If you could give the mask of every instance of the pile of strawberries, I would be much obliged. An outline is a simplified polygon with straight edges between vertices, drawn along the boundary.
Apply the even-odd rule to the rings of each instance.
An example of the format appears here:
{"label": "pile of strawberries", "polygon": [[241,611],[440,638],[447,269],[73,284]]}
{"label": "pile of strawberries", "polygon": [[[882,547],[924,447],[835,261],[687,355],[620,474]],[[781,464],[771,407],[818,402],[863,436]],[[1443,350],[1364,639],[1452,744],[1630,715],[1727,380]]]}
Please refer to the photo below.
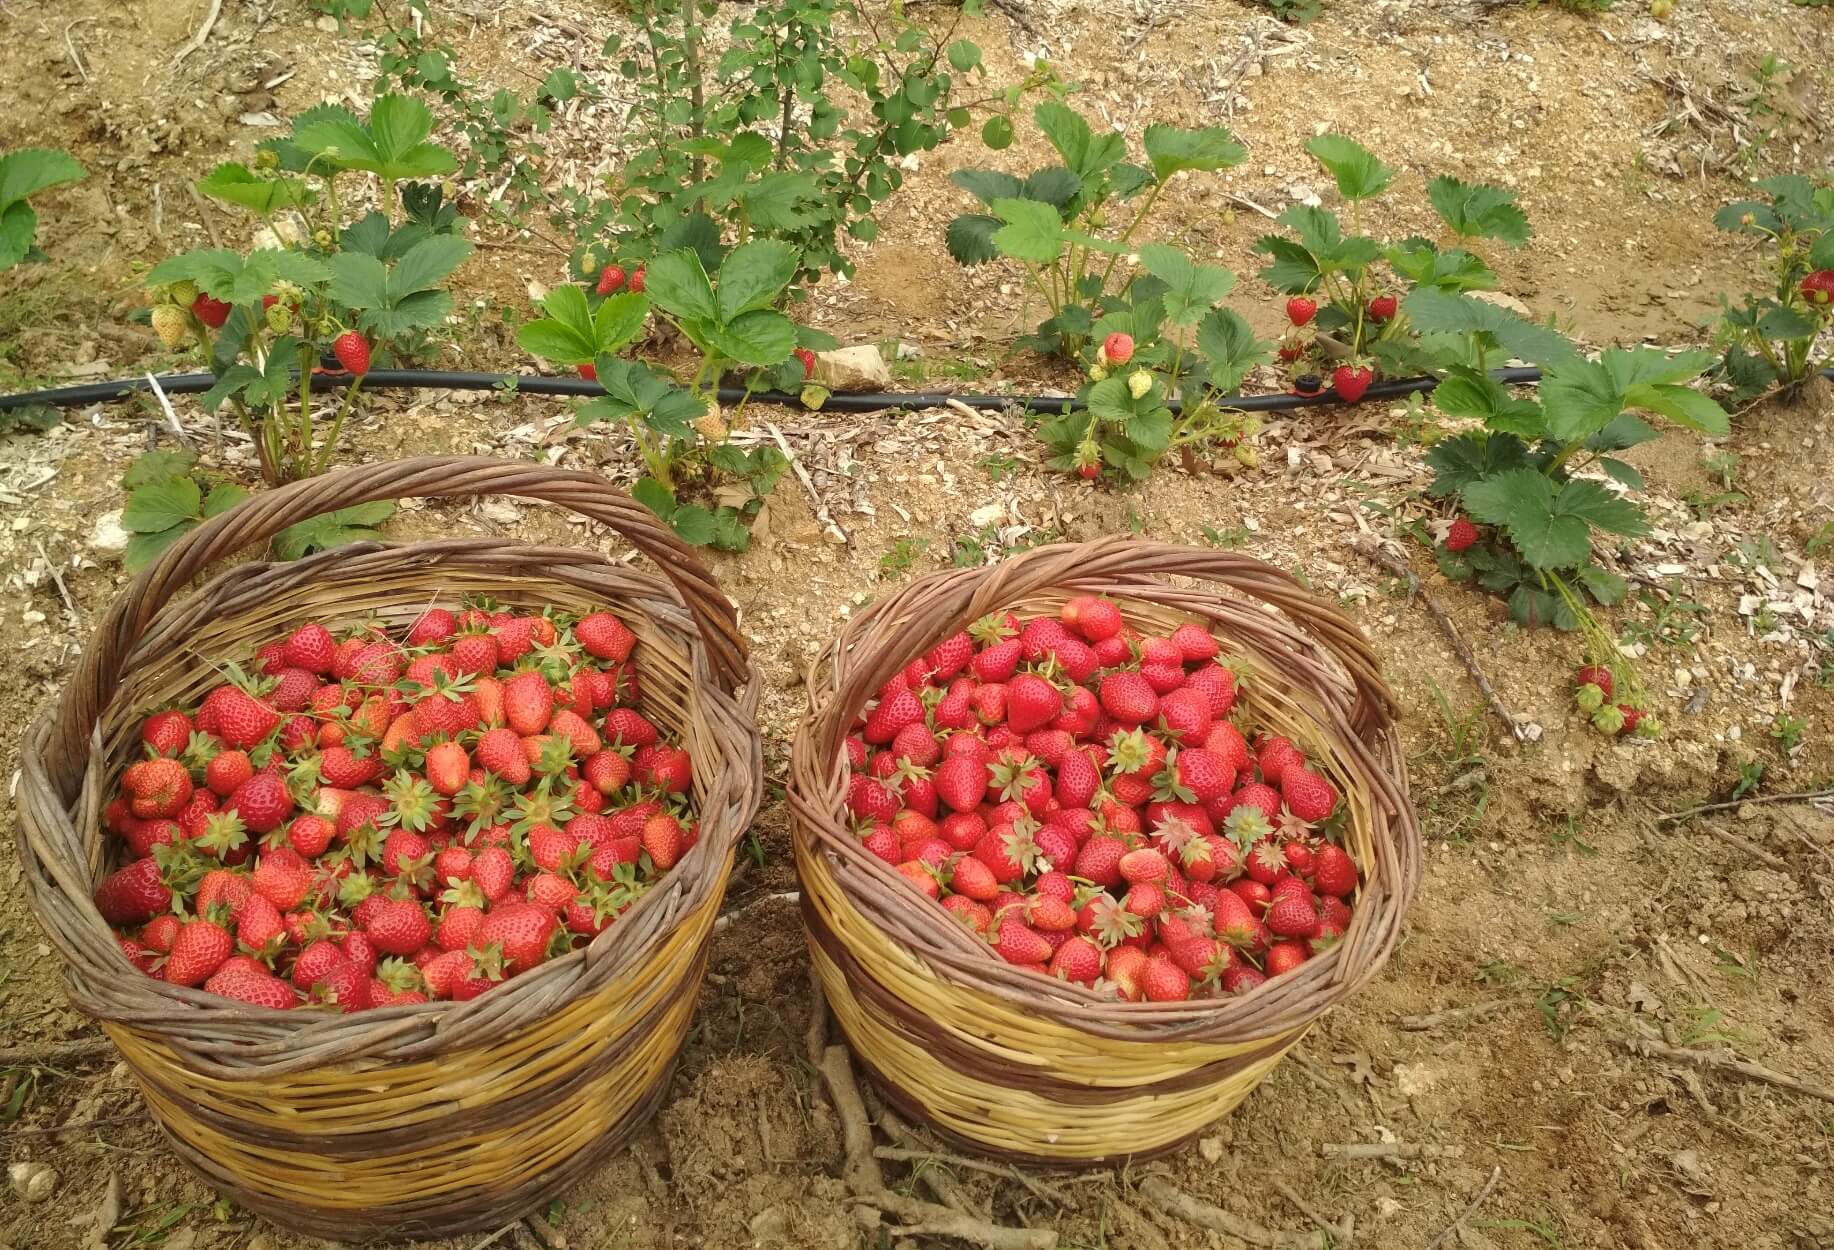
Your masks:
{"label": "pile of strawberries", "polygon": [[1056,618],[995,614],[935,645],[885,686],[847,743],[851,775],[846,802],[864,844],[1014,964],[1133,1000],[1169,1001],[1247,992],[1322,952],[1346,932],[1359,868],[1338,840],[1346,817],[1337,792],[1291,740],[1236,723],[1238,683],[1215,638],[1197,624],[1180,625],[1169,638],[1141,636],[1108,598],[1069,599]]}
{"label": "pile of strawberries", "polygon": [[397,638],[383,625],[367,625],[342,638],[312,622],[255,651],[252,678],[233,666],[197,707],[156,711],[141,726],[146,757],[126,767],[104,823],[126,847],[127,862],[103,881],[94,898],[129,961],[150,976],[269,1008],[325,1003],[345,1012],[438,999],[467,1000],[599,934],[693,845],[698,830],[690,805],[691,759],[641,713],[632,631],[611,612],[516,614],[481,603],[459,612],[430,608]]}

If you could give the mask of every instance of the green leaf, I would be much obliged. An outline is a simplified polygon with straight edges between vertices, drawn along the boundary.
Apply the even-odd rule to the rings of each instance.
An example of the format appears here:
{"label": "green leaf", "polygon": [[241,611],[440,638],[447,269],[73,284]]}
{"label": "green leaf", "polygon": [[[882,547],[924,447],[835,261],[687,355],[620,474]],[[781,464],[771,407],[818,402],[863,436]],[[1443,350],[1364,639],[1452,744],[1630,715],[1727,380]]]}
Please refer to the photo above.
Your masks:
{"label": "green leaf", "polygon": [[399,94],[388,94],[374,101],[367,123],[359,122],[349,111],[338,108],[313,109],[296,120],[292,145],[336,168],[370,172],[390,180],[436,177],[455,172],[459,168],[453,155],[441,146],[426,142],[432,131],[433,117],[429,108],[418,100]]}
{"label": "green leaf", "polygon": [[328,293],[333,301],[358,309],[383,307],[388,297],[388,273],[385,264],[375,256],[359,252],[339,252],[330,260],[331,278]]}
{"label": "green leaf", "polygon": [[36,213],[29,204],[18,202],[0,208],[0,270],[5,270],[23,261],[34,260],[40,255],[34,245],[37,225]]}
{"label": "green leaf", "polygon": [[[1817,323],[1793,309],[1780,305],[1773,304],[1758,318],[1755,329],[1766,339],[1777,341],[1809,338],[1816,334],[1818,329]],[[1825,237],[1834,240],[1834,233]]]}
{"label": "green leaf", "polygon": [[1457,495],[1473,484],[1527,463],[1527,447],[1521,439],[1510,435],[1490,436],[1481,432],[1469,432],[1437,443],[1427,452],[1427,461],[1437,472],[1428,492],[1434,497],[1443,498]]}
{"label": "green leaf", "polygon": [[1217,390],[1226,393],[1234,393],[1252,369],[1270,358],[1272,344],[1257,339],[1247,321],[1231,309],[1215,308],[1205,316],[1197,331],[1197,347],[1209,369],[1209,384]]}
{"label": "green leaf", "polygon": [[1771,205],[1755,201],[1737,201],[1723,207],[1717,211],[1713,219],[1716,226],[1723,231],[1747,233],[1780,233],[1783,227],[1782,221]]}
{"label": "green leaf", "polygon": [[161,449],[145,452],[131,464],[123,476],[121,485],[130,491],[141,486],[164,482],[187,475],[197,458],[192,452]]}
{"label": "green leaf", "polygon": [[1354,140],[1339,134],[1325,134],[1314,138],[1306,144],[1306,149],[1334,178],[1341,194],[1348,200],[1361,200],[1377,195],[1391,183],[1397,172],[1384,164]]}
{"label": "green leaf", "polygon": [[1822,233],[1814,242],[1809,253],[1808,263],[1811,269],[1818,270],[1834,269],[1834,228],[1830,228]]}
{"label": "green leaf", "polygon": [[656,479],[646,476],[634,483],[631,490],[632,497],[665,521],[669,520],[676,512],[676,502],[672,493]]}
{"label": "green leaf", "polygon": [[1628,591],[1628,583],[1625,579],[1594,564],[1586,564],[1576,571],[1576,578],[1598,603],[1607,607],[1616,606],[1626,598]]}
{"label": "green leaf", "polygon": [[706,546],[712,543],[719,529],[714,514],[706,508],[696,504],[687,504],[677,507],[669,519],[671,526],[683,541],[693,546]]}
{"label": "green leaf", "polygon": [[669,438],[685,439],[693,437],[692,421],[706,412],[706,402],[668,379],[660,376],[640,362],[628,361],[602,354],[596,364],[600,384],[608,394],[583,406],[577,419],[581,425],[604,419],[637,420]]}
{"label": "green leaf", "polygon": [[384,500],[355,505],[313,517],[282,530],[273,540],[274,553],[281,560],[298,559],[308,554],[358,542],[379,540],[384,536],[374,528],[393,515],[396,509],[395,502]]}
{"label": "green leaf", "polygon": [[301,180],[284,177],[263,178],[242,165],[234,162],[220,164],[206,177],[195,184],[201,193],[219,201],[239,206],[263,216],[270,216],[285,207],[300,207],[311,202],[316,198]]}
{"label": "green leaf", "polygon": [[123,555],[123,566],[126,571],[135,573],[150,565],[169,547],[196,526],[198,522],[188,520],[161,531],[138,534],[131,538]]}
{"label": "green leaf", "polygon": [[1649,522],[1635,504],[1614,494],[1599,482],[1587,479],[1571,479],[1563,485],[1555,498],[1553,509],[1557,514],[1579,518],[1604,531],[1631,537],[1641,536],[1649,532]]}
{"label": "green leaf", "polygon": [[772,239],[756,239],[733,250],[719,268],[716,301],[719,321],[729,323],[744,313],[772,306],[795,275],[799,266],[799,253],[788,244]]}
{"label": "green leaf", "polygon": [[1455,291],[1495,289],[1497,283],[1496,275],[1480,258],[1465,250],[1456,248],[1441,251],[1427,239],[1411,238],[1387,248],[1385,255],[1391,266],[1404,277],[1415,283]]}
{"label": "green leaf", "polygon": [[27,148],[0,156],[0,209],[6,208],[52,186],[77,181],[87,176],[85,168],[65,151],[46,148]]}
{"label": "green leaf", "polygon": [[1183,170],[1213,171],[1241,164],[1247,158],[1247,150],[1228,130],[1218,127],[1189,129],[1163,124],[1152,124],[1145,129],[1143,142],[1154,174],[1161,181]]}
{"label": "green leaf", "polygon": [[948,46],[947,55],[950,65],[956,72],[965,74],[981,64],[982,52],[978,45],[968,40],[958,40]]}
{"label": "green leaf", "polygon": [[1729,431],[1729,416],[1721,406],[1708,396],[1687,386],[1671,384],[1640,384],[1629,389],[1625,394],[1626,407],[1655,412],[1677,423],[1709,435],[1726,435]]}
{"label": "green leaf", "polygon": [[1070,170],[1061,166],[1049,166],[1035,171],[1026,178],[1015,194],[1019,198],[1035,200],[1050,204],[1062,214],[1084,187],[1083,180]]}
{"label": "green leaf", "polygon": [[1045,101],[1034,108],[1034,120],[1071,171],[1087,182],[1113,166],[1126,156],[1125,142],[1121,135],[1110,131],[1097,136],[1084,118],[1068,107],[1054,101]]}
{"label": "green leaf", "polygon": [[810,175],[792,172],[767,173],[756,181],[745,184],[737,198],[742,204],[754,228],[762,232],[792,232],[820,221],[821,193],[816,179]]}
{"label": "green leaf", "polygon": [[1541,385],[1542,403],[1548,414],[1550,432],[1563,442],[1587,438],[1605,429],[1626,407],[1653,410],[1690,427],[1714,433],[1726,433],[1729,418],[1712,400],[1676,383],[1694,377],[1717,361],[1709,352],[1686,352],[1671,356],[1657,349],[1640,347],[1630,350],[1608,349],[1595,361],[1577,360],[1549,369]]}
{"label": "green leaf", "polygon": [[1097,382],[1091,387],[1086,401],[1089,412],[1102,421],[1124,424],[1130,421],[1135,414],[1134,401],[1129,391],[1125,376],[1117,373]]}
{"label": "green leaf", "polygon": [[1195,326],[1213,306],[1226,296],[1235,284],[1235,276],[1223,267],[1193,263],[1181,249],[1162,244],[1147,244],[1139,249],[1142,265],[1152,274],[1166,283],[1164,305],[1166,318],[1174,325]]}
{"label": "green leaf", "polygon": [[974,169],[965,169],[952,172],[949,176],[949,181],[974,196],[983,204],[991,205],[996,198],[1017,198],[1021,196],[1021,184],[1018,178],[1006,172]]}
{"label": "green leaf", "polygon": [[1617,458],[1607,456],[1599,459],[1599,466],[1613,479],[1633,490],[1644,490],[1646,485],[1645,480],[1639,470],[1630,464]]}
{"label": "green leaf", "polygon": [[[1417,330],[1423,333],[1486,334],[1513,356],[1549,369],[1581,360],[1570,341],[1556,331],[1527,321],[1501,306],[1469,296],[1427,287],[1417,287],[1406,296],[1402,305]],[[1544,394],[1543,405],[1551,411]]]}
{"label": "green leaf", "polygon": [[1540,438],[1545,431],[1545,419],[1538,404],[1514,398],[1506,387],[1488,374],[1464,367],[1454,367],[1432,392],[1433,405],[1448,416],[1479,419],[1493,430],[1516,434],[1526,439]]}
{"label": "green leaf", "polygon": [[768,310],[755,310],[743,313],[723,325],[702,324],[711,345],[724,355],[742,363],[760,366],[773,365],[787,357],[796,346],[796,332],[794,324],[782,314]]}
{"label": "green leaf", "polygon": [[198,519],[201,513],[202,495],[197,483],[190,476],[179,476],[149,483],[132,491],[122,515],[122,526],[131,532],[144,534],[164,531],[184,521]]}
{"label": "green leaf", "polygon": [[645,293],[656,306],[677,317],[710,322],[718,321],[718,308],[710,281],[698,255],[690,249],[679,249],[662,253],[652,258],[646,268]]}
{"label": "green leaf", "polygon": [[1064,240],[1063,226],[1057,211],[1048,204],[1016,198],[997,200],[991,207],[1005,224],[993,233],[992,242],[1002,255],[1037,265],[1046,265],[1055,262],[1062,251]]}
{"label": "green leaf", "polygon": [[1323,271],[1311,252],[1299,243],[1277,236],[1265,236],[1256,243],[1256,250],[1272,257],[1272,263],[1259,270],[1259,277],[1280,291],[1290,294],[1300,294],[1311,290],[1322,280]]}
{"label": "green leaf", "polygon": [[392,298],[397,300],[410,293],[436,287],[454,272],[469,258],[474,249],[469,241],[453,235],[433,235],[409,248],[400,258],[389,275],[389,291]]}
{"label": "green leaf", "polygon": [[984,123],[981,132],[981,138],[984,145],[991,150],[997,151],[1004,150],[1012,144],[1014,137],[1014,129],[1011,120],[1004,115],[997,114],[988,117]]}
{"label": "green leaf", "polygon": [[1516,202],[1515,193],[1487,184],[1467,184],[1454,177],[1442,175],[1428,182],[1428,195],[1435,209],[1455,234],[1462,238],[1488,237],[1498,239],[1512,246],[1523,246],[1532,234],[1527,218]]}
{"label": "green leaf", "polygon": [[214,484],[204,498],[202,505],[202,516],[206,519],[217,515],[242,502],[249,497],[249,492],[238,484],[231,482],[219,482]]}
{"label": "green leaf", "polygon": [[1531,566],[1542,569],[1556,569],[1576,566],[1590,557],[1590,530],[1585,518],[1559,513],[1554,508],[1555,490],[1547,477],[1531,468],[1516,468],[1466,487],[1461,497],[1474,520],[1505,527],[1516,549]]}
{"label": "green leaf", "polygon": [[994,234],[1004,225],[999,218],[984,214],[965,214],[952,219],[946,229],[945,239],[947,248],[952,258],[959,264],[970,266],[985,263],[998,258],[999,252],[994,243]]}

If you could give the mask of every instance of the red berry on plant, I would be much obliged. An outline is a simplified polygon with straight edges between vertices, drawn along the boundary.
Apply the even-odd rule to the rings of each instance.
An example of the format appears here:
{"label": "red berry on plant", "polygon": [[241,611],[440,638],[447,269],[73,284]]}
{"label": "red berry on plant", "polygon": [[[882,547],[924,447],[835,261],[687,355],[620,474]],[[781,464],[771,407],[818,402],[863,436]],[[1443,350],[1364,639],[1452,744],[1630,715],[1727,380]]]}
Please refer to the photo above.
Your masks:
{"label": "red berry on plant", "polygon": [[1125,365],[1132,358],[1134,351],[1134,340],[1130,335],[1119,332],[1108,334],[1101,349],[1101,355],[1108,365],[1113,366]]}
{"label": "red berry on plant", "polygon": [[1362,399],[1374,379],[1374,373],[1369,367],[1362,365],[1341,365],[1334,371],[1333,382],[1339,397],[1348,403],[1357,403]]}
{"label": "red berry on plant", "polygon": [[1452,523],[1445,540],[1445,547],[1450,552],[1457,553],[1467,550],[1476,543],[1478,536],[1477,530],[1470,520],[1463,516],[1458,516]]}
{"label": "red berry on plant", "polygon": [[354,331],[346,331],[335,339],[332,346],[333,353],[345,371],[354,376],[361,377],[370,370],[370,345],[362,335]]}
{"label": "red berry on plant", "polygon": [[624,286],[626,279],[625,269],[614,264],[605,266],[600,272],[596,289],[596,293],[601,296],[612,294]]}
{"label": "red berry on plant", "polygon": [[1391,295],[1383,295],[1372,298],[1367,307],[1367,314],[1370,319],[1380,324],[1392,320],[1398,311],[1398,303],[1395,297]]}
{"label": "red berry on plant", "polygon": [[792,354],[802,364],[804,381],[812,378],[816,365],[816,357],[812,350],[805,348],[796,348]]}
{"label": "red berry on plant", "polygon": [[1287,301],[1286,314],[1294,327],[1302,327],[1310,323],[1316,314],[1317,306],[1316,301],[1304,296],[1294,296]]}
{"label": "red berry on plant", "polygon": [[191,312],[210,329],[220,329],[226,322],[232,310],[231,305],[200,293],[191,305]]}

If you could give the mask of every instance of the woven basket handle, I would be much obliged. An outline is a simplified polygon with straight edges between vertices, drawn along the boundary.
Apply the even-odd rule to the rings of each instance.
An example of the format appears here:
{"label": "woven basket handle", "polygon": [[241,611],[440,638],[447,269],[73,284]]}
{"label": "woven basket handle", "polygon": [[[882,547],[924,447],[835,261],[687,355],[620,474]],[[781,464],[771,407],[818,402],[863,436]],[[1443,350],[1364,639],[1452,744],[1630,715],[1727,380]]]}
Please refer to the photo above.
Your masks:
{"label": "woven basket handle", "polygon": [[[1128,581],[1177,575],[1221,584],[1240,594],[1276,608],[1333,656],[1349,676],[1356,693],[1348,723],[1366,742],[1398,718],[1398,702],[1380,674],[1380,662],[1362,630],[1333,605],[1278,568],[1244,554],[1144,541],[1127,536],[1109,536],[1088,542],[1038,547],[1007,558],[992,566],[938,577],[972,579],[973,592],[966,609],[950,612],[959,599],[944,592],[926,593],[922,583],[911,584],[903,593],[875,603],[859,621],[863,626],[879,609],[888,614],[871,623],[910,634],[910,643],[926,645],[1000,608],[1031,595],[1054,589],[1125,595]],[[843,707],[862,707],[910,657],[894,647],[876,647],[877,665],[855,667],[838,696]],[[848,727],[837,719],[840,734]]]}
{"label": "woven basket handle", "polygon": [[270,539],[289,526],[334,510],[381,500],[511,495],[561,505],[613,529],[651,560],[674,587],[695,622],[717,680],[731,693],[745,684],[746,648],[731,602],[690,550],[655,514],[596,474],[486,457],[430,456],[354,467],[260,493],[189,531],[122,593],[99,624],[60,703],[47,754],[50,776],[67,802],[75,794],[85,768],[88,738],[117,685],[124,663],[160,610],[210,565]]}

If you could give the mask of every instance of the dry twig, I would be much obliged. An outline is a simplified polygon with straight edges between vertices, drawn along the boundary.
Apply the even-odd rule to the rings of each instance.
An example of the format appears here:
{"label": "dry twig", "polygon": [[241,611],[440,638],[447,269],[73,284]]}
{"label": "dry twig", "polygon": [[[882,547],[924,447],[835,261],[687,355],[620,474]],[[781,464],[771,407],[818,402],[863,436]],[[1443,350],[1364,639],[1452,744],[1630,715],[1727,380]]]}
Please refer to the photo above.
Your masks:
{"label": "dry twig", "polygon": [[1451,1238],[1455,1238],[1462,1227],[1468,1221],[1490,1194],[1500,1180],[1501,1170],[1500,1166],[1494,1166],[1489,1177],[1472,1200],[1453,1222],[1436,1236],[1427,1246],[1426,1250],[1436,1250]]}
{"label": "dry twig", "polygon": [[1332,1250],[1348,1250],[1354,1239],[1354,1217],[1347,1214],[1339,1221],[1330,1220],[1304,1199],[1285,1181],[1275,1178],[1272,1182],[1274,1188],[1294,1207],[1313,1221],[1325,1233],[1329,1235]]}
{"label": "dry twig", "polygon": [[817,490],[811,476],[799,457],[793,452],[781,430],[775,424],[765,423],[765,427],[783,454],[814,505],[817,516],[843,543],[851,543],[850,535],[833,518],[827,505]]}
{"label": "dry twig", "polygon": [[1508,727],[1513,738],[1522,742],[1531,742],[1540,738],[1540,726],[1519,720],[1503,702],[1450,617],[1403,560],[1385,551],[1373,537],[1364,536],[1351,542],[1357,552],[1399,578],[1408,586],[1410,598],[1418,597],[1450,642],[1464,667],[1495,715]]}
{"label": "dry twig", "polygon": [[1834,789],[1824,789],[1819,791],[1801,792],[1776,795],[1753,796],[1734,800],[1706,804],[1676,812],[1656,816],[1656,824],[1675,823],[1705,813],[1735,809],[1743,806],[1785,802],[1810,802],[1822,799],[1834,798]]}
{"label": "dry twig", "polygon": [[221,13],[222,0],[211,0],[208,10],[198,29],[187,43],[179,49],[170,62],[170,67],[174,68],[189,56],[204,46]]}
{"label": "dry twig", "polygon": [[1428,1160],[1460,1157],[1463,1153],[1462,1147],[1393,1142],[1379,1143],[1325,1143],[1320,1146],[1322,1156],[1352,1160]]}
{"label": "dry twig", "polygon": [[1486,1018],[1517,1004],[1521,1000],[1513,999],[1496,999],[1462,1007],[1450,1008],[1424,1015],[1405,1016],[1398,1019],[1397,1026],[1400,1030],[1409,1032],[1426,1031],[1447,1023],[1471,1021]]}
{"label": "dry twig", "polygon": [[85,84],[90,83],[90,77],[72,38],[72,32],[77,26],[96,21],[95,17],[81,17],[70,22],[65,26],[63,34],[64,41],[69,57]]}
{"label": "dry twig", "polygon": [[1168,1213],[1191,1224],[1236,1238],[1253,1245],[1285,1250],[1324,1250],[1328,1244],[1326,1234],[1317,1232],[1302,1233],[1266,1228],[1221,1208],[1199,1200],[1179,1189],[1162,1176],[1156,1174],[1147,1176],[1140,1186],[1138,1192]]}
{"label": "dry twig", "polygon": [[1621,1041],[1630,1052],[1641,1056],[1662,1058],[1706,1068],[1729,1072],[1834,1104],[1834,1089],[1824,1087],[1752,1062],[1738,1059],[1731,1051],[1724,1049],[1697,1049],[1672,1046],[1652,1039],[1632,1038]]}
{"label": "dry twig", "polygon": [[0,1048],[0,1068],[10,1068],[52,1064],[99,1057],[112,1054],[115,1048],[113,1042],[105,1036]]}

